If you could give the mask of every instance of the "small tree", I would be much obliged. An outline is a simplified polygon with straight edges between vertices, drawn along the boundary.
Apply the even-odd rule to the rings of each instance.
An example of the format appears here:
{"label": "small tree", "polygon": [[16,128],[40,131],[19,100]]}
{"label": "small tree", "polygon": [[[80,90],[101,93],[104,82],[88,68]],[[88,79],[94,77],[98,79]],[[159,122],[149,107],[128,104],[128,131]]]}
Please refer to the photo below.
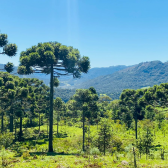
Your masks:
{"label": "small tree", "polygon": [[146,155],[146,159],[147,159],[147,155],[150,154],[150,149],[152,146],[152,144],[154,140],[153,139],[153,135],[150,130],[150,129],[147,128],[146,132],[143,136],[143,146],[145,150]]}
{"label": "small tree", "polygon": [[134,118],[135,122],[135,137],[137,140],[137,123],[139,118],[143,118],[142,114],[140,113],[141,111],[141,106],[139,104],[139,100],[143,95],[145,91],[140,89],[136,90],[130,89],[124,89],[120,96],[120,100],[119,102],[120,106],[119,110],[121,115],[122,116],[125,123],[127,124],[128,128],[131,126],[131,123]]}
{"label": "small tree", "polygon": [[54,109],[56,112],[57,126],[57,136],[58,134],[58,129],[60,117],[60,113],[63,109],[64,103],[61,98],[57,97],[54,101]]}
{"label": "small tree", "polygon": [[146,105],[145,112],[145,117],[146,119],[150,119],[150,121],[153,121],[155,116],[155,112],[153,106],[149,105],[147,107]]}
{"label": "small tree", "polygon": [[140,155],[141,157],[141,153],[145,153],[146,155],[146,160],[147,158],[147,157],[150,153],[150,149],[152,146],[153,140],[154,142],[152,131],[151,132],[152,126],[152,122],[151,124],[150,120],[145,120],[144,123],[144,127],[143,125],[144,129],[143,127],[144,131],[142,137],[139,138],[141,139],[137,140],[137,144],[136,145],[139,150]]}
{"label": "small tree", "polygon": [[98,142],[98,146],[99,150],[103,152],[104,154],[104,156],[107,148],[108,148],[111,138],[111,131],[110,122],[109,124],[107,119],[102,119],[100,122],[101,127],[98,134],[99,135]]}
{"label": "small tree", "polygon": [[92,88],[86,89],[77,89],[75,94],[74,95],[72,99],[73,99],[77,102],[73,104],[75,105],[73,106],[75,106],[77,110],[78,109],[82,111],[82,115],[83,129],[83,151],[85,151],[85,118],[87,117],[88,119],[95,116],[98,116],[94,114],[98,111],[94,110],[97,109],[95,104],[95,101],[99,100],[98,99],[98,95],[96,93],[95,89],[91,87]]}

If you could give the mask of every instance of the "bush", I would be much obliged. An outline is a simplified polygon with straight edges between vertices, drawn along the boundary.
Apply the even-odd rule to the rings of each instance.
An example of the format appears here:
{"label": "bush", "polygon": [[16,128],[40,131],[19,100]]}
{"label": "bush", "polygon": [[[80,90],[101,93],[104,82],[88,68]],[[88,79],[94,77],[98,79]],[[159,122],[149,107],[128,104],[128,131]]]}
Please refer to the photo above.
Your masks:
{"label": "bush", "polygon": [[100,154],[100,153],[99,149],[95,147],[96,148],[91,148],[90,151],[91,156],[92,155],[96,155]]}
{"label": "bush", "polygon": [[23,138],[26,139],[30,138],[31,136],[31,135],[30,131],[26,128],[24,130]]}
{"label": "bush", "polygon": [[112,153],[116,151],[119,152],[124,151],[122,140],[120,138],[116,136],[115,136],[111,139],[113,139],[112,142]]}
{"label": "bush", "polygon": [[29,152],[27,151],[25,152],[23,152],[22,156],[24,160],[27,160],[30,156]]}
{"label": "bush", "polygon": [[13,142],[14,138],[13,133],[11,133],[7,132],[7,133],[0,134],[0,146],[6,147],[5,148],[5,149],[10,146]]}

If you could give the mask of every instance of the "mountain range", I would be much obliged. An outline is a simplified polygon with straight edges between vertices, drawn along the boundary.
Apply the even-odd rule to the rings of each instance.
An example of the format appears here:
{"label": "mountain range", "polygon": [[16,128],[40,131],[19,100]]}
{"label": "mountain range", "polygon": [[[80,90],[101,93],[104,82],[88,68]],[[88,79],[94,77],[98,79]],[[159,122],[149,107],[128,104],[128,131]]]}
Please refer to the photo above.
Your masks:
{"label": "mountain range", "polygon": [[[113,99],[118,99],[123,89],[136,89],[146,87],[152,87],[153,85],[157,85],[161,83],[165,83],[168,82],[168,62],[163,63],[160,61],[153,61],[149,62],[143,62],[135,65],[129,66],[122,65],[106,67],[102,68],[91,68],[87,74],[82,74],[81,78],[79,79],[73,79],[73,78],[69,76],[61,77],[59,79],[60,83],[59,87],[55,89],[55,97],[61,97],[64,101],[68,101],[69,98],[74,94],[76,89],[81,88],[88,88],[92,86],[96,89],[99,94],[106,94],[112,98]],[[41,74],[34,74],[30,75],[19,75],[19,77],[37,78],[41,80],[43,80],[46,85],[49,85],[49,75]],[[0,64],[0,68],[1,70],[4,65]],[[15,67],[14,72],[15,73],[16,73],[17,67]]]}

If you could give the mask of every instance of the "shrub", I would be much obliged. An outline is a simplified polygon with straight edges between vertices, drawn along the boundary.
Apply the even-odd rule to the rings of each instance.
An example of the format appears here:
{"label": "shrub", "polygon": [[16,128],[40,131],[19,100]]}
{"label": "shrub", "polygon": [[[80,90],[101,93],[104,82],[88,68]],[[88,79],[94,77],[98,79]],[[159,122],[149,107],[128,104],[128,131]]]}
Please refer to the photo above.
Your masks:
{"label": "shrub", "polygon": [[14,139],[13,133],[11,133],[7,132],[7,133],[0,134],[0,146],[6,147],[5,148],[5,149],[11,145]]}
{"label": "shrub", "polygon": [[29,152],[27,151],[25,152],[23,152],[22,156],[24,160],[27,160],[30,156]]}
{"label": "shrub", "polygon": [[113,136],[112,141],[112,153],[116,151],[119,152],[124,151],[122,140],[118,137],[117,136]]}
{"label": "shrub", "polygon": [[96,148],[91,148],[90,151],[91,156],[92,155],[96,155],[100,154],[100,153],[99,149],[95,147]]}

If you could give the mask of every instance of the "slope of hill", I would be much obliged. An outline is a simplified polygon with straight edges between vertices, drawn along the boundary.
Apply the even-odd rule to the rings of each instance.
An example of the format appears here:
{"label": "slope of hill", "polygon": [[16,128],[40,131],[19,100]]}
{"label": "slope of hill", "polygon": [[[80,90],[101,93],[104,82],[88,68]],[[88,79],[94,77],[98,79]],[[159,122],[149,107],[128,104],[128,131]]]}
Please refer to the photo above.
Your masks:
{"label": "slope of hill", "polygon": [[[59,78],[60,82],[60,87],[63,88],[72,88],[74,85],[82,83],[87,81],[88,80],[93,79],[100,76],[105,75],[111,74],[117,71],[127,68],[127,66],[123,65],[117,65],[119,66],[114,66],[98,68],[94,68],[90,69],[88,73],[86,74],[82,74],[81,78],[79,79],[73,79],[73,77],[71,76],[63,76]],[[29,78],[38,78],[39,80],[43,80],[46,85],[49,85],[50,79],[50,75],[43,74],[39,74],[23,75],[18,75],[17,72],[17,65],[16,67],[15,65],[14,70],[11,74],[14,74],[20,77]],[[0,69],[2,69],[4,68],[4,64],[0,64]]]}
{"label": "slope of hill", "polygon": [[82,73],[81,78],[77,79],[73,79],[73,77],[72,76],[66,77],[61,77],[59,78],[60,82],[60,87],[63,88],[76,88],[76,86],[88,81],[88,80],[95,79],[96,77],[112,74],[115,72],[119,71],[120,70],[126,69],[128,66],[123,65],[119,65],[117,66],[104,67],[98,68],[94,68],[90,69],[88,73],[87,74],[83,74]]}
{"label": "slope of hill", "polygon": [[76,86],[76,88],[88,88],[91,86],[95,87],[96,90],[100,93],[105,93],[107,94],[114,99],[118,98],[123,89],[127,89],[128,88],[133,89],[137,89],[139,88],[152,86],[156,84],[164,83],[168,82],[168,62],[164,63],[163,63],[159,61],[152,61],[150,62],[144,62],[127,68],[116,72],[112,74],[98,77],[93,80],[88,81]]}

